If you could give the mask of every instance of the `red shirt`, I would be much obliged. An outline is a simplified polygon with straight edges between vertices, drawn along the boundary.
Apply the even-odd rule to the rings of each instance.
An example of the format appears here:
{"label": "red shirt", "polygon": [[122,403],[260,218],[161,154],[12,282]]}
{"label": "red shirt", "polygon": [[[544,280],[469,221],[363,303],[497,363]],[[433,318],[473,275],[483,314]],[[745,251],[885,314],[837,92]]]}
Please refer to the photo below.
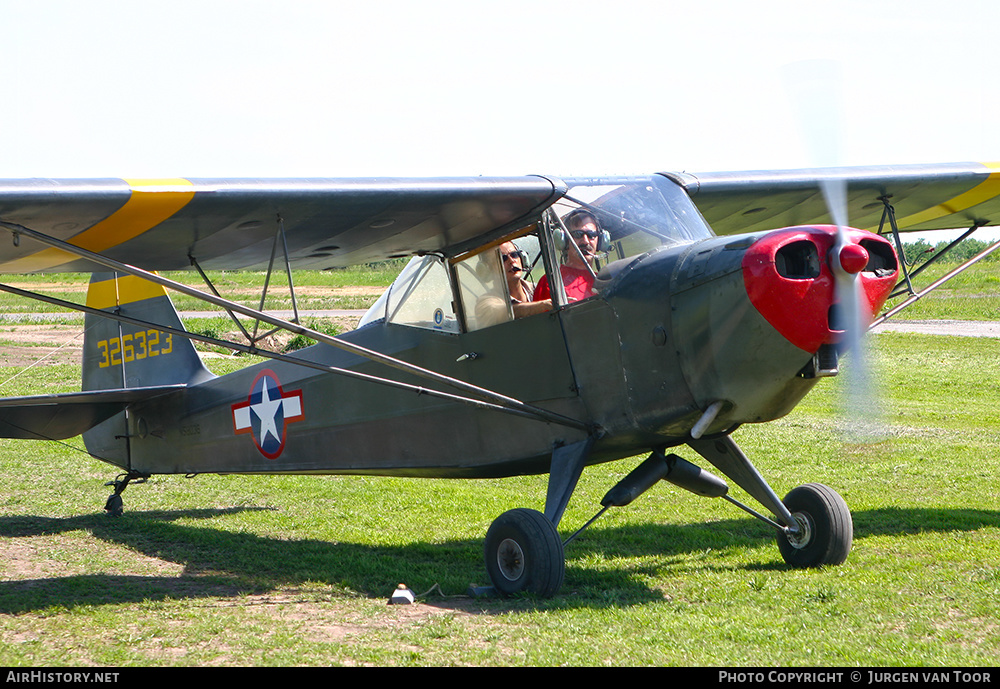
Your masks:
{"label": "red shirt", "polygon": [[[569,266],[563,265],[560,269],[566,294],[569,301],[578,301],[593,296],[594,277],[588,269],[579,270]],[[539,281],[536,287],[533,298],[536,301],[550,299],[551,295],[547,276],[543,276]]]}

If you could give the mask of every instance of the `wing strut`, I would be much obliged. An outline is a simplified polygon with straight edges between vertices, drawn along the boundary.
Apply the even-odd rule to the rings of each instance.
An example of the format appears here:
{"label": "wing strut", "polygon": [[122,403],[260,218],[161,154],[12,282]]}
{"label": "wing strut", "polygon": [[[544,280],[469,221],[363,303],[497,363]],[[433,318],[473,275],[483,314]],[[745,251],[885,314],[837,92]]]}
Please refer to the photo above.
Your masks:
{"label": "wing strut", "polygon": [[1000,240],[998,240],[975,256],[969,259],[919,292],[911,293],[910,297],[875,319],[868,329],[874,328],[928,294],[932,291],[1000,248]]}
{"label": "wing strut", "polygon": [[903,247],[896,221],[894,208],[889,201],[890,196],[883,196],[878,199],[883,202],[883,213],[879,225],[878,234],[885,234],[885,224],[887,220],[896,245],[897,252],[904,276],[904,280],[897,284],[895,290],[888,296],[889,300],[907,293],[912,297],[878,320],[882,322],[891,315],[904,308],[991,253],[997,247],[991,246],[927,288],[917,295],[912,286],[912,279],[928,267],[950,252],[976,231],[987,224],[987,220],[976,220],[970,228],[911,272],[905,260]]}
{"label": "wing strut", "polygon": [[878,234],[883,234],[884,225],[888,219],[891,231],[896,245],[897,253],[902,269],[908,292],[912,294],[913,292],[910,275],[904,258],[904,251],[897,224],[894,208],[889,201],[890,195],[884,195],[878,199],[883,202],[883,211],[879,226]]}
{"label": "wing strut", "polygon": [[904,280],[897,284],[894,292],[889,295],[889,299],[906,294],[910,295],[907,299],[875,319],[868,328],[871,329],[879,325],[984,258],[1000,248],[1000,240],[989,246],[978,254],[963,263],[919,292],[914,291],[911,279],[944,256],[988,222],[984,220],[976,220],[970,228],[957,238],[939,251],[912,272],[909,271],[905,258],[893,207],[889,201],[889,196],[882,196],[879,200],[883,202],[883,212],[879,227],[878,234],[884,234],[884,226],[888,219],[890,230],[895,240],[899,262],[903,269]]}
{"label": "wing strut", "polygon": [[[184,338],[267,358],[353,378],[458,402],[481,408],[503,412],[537,420],[550,421],[564,425],[571,425],[557,419],[541,418],[530,405],[525,405],[528,409],[519,409],[453,394],[342,368],[329,366],[249,345],[198,334],[172,327],[82,305],[0,283],[0,291],[64,308],[98,316],[145,328],[151,328]],[[570,419],[573,427],[589,430],[585,425]]]}
{"label": "wing strut", "polygon": [[[297,303],[286,238],[283,219],[279,216],[277,230],[275,234],[258,310],[263,313],[274,265],[279,239],[281,241],[287,279],[293,315],[291,322],[299,324],[299,317]],[[247,340],[255,344],[282,329],[276,326],[263,334],[259,334],[260,319],[255,319],[253,333],[249,332],[232,310],[226,308],[229,317]],[[188,254],[189,261],[202,278],[203,281],[216,297],[223,298],[202,268],[195,257]]]}
{"label": "wing strut", "polygon": [[[196,289],[145,270],[103,256],[17,224],[0,221],[0,225],[13,233],[16,239],[18,235],[25,235],[47,245],[55,247],[116,271],[132,275],[217,306],[264,322],[404,372],[458,389],[492,403],[485,402],[344,369],[314,364],[295,358],[251,347],[236,347],[249,353],[287,360],[294,363],[418,392],[509,412],[590,432],[595,430],[590,424],[574,419],[412,364],[259,311]],[[24,291],[5,285],[2,290],[62,305],[75,310],[90,312],[87,307]],[[212,342],[212,338],[207,338],[136,320],[137,325],[154,325],[161,330],[174,333],[186,338]],[[92,310],[99,315],[118,319],[125,322],[134,321],[104,311]],[[236,343],[221,343],[226,347]]]}

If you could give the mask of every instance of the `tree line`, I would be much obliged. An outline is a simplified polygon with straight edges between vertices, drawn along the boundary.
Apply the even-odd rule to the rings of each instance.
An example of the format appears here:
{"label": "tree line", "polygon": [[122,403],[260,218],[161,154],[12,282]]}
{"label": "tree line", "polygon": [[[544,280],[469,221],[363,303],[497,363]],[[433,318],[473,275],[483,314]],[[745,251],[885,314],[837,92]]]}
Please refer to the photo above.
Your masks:
{"label": "tree line", "polygon": [[[903,244],[904,261],[911,266],[919,265],[924,262],[946,247],[951,242],[942,241],[932,245],[923,238],[909,242],[904,239]],[[941,262],[954,263],[960,263],[973,257],[994,243],[994,242],[971,237],[964,240],[939,259]],[[996,260],[1000,252],[996,252],[983,259],[987,261]]]}

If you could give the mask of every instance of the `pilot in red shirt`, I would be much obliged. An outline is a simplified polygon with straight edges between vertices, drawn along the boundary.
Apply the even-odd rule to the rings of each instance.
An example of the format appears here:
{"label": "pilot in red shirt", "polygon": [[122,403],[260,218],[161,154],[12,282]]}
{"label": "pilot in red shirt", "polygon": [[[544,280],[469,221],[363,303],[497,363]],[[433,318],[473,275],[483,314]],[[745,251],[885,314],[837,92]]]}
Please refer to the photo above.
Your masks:
{"label": "pilot in red shirt", "polygon": [[[568,301],[578,301],[593,296],[594,275],[587,265],[596,255],[600,233],[595,216],[588,211],[580,209],[568,215],[567,222],[571,237],[579,249],[579,253],[571,249],[566,250],[567,263],[561,266],[560,271]],[[533,301],[551,300],[551,294],[547,276],[543,276],[538,282],[533,297]]]}

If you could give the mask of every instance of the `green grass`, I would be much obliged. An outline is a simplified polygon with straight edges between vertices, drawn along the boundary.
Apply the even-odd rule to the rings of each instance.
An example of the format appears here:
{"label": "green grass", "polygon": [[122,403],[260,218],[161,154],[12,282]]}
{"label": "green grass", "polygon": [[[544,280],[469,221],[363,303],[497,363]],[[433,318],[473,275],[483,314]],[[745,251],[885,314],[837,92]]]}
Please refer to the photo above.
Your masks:
{"label": "green grass", "polygon": [[[900,319],[923,320],[956,319],[961,320],[1000,320],[1000,261],[982,261],[953,278],[900,313],[896,318]],[[956,264],[940,264],[931,266],[913,279],[914,290],[918,292],[956,267]],[[907,298],[902,296],[886,305],[892,306]]]}
{"label": "green grass", "polygon": [[[980,373],[1000,358],[1000,342],[887,334],[876,337],[894,433],[885,443],[868,447],[844,446],[835,429],[836,385],[823,386],[783,421],[739,430],[735,436],[779,492],[815,479],[837,487],[853,508],[856,547],[845,566],[812,571],[789,570],[782,562],[768,528],[721,501],[702,499],[663,483],[628,507],[609,512],[567,549],[566,585],[554,599],[474,600],[463,595],[469,583],[485,583],[481,552],[484,531],[495,515],[515,506],[541,507],[546,483],[541,477],[470,481],[327,477],[159,477],[126,491],[126,516],[115,521],[100,514],[112,470],[70,447],[53,443],[3,442],[0,474],[8,488],[0,498],[0,544],[5,556],[0,592],[0,663],[7,665],[560,665],[995,665],[1000,653],[1000,519],[994,494],[1000,431],[995,391]],[[604,492],[639,459],[588,469],[563,521],[563,535],[593,515]],[[32,386],[74,387],[76,370],[63,365],[29,380]],[[412,609],[385,606],[386,597],[400,581],[426,596]]]}
{"label": "green grass", "polygon": [[[564,589],[552,599],[474,599],[465,595],[469,584],[486,584],[481,542],[492,519],[509,508],[543,506],[546,477],[467,481],[345,477],[161,476],[127,489],[125,517],[110,520],[101,511],[114,468],[86,457],[78,439],[64,444],[0,440],[0,665],[17,666],[545,665],[830,666],[996,666],[1000,657],[1000,516],[996,496],[1000,440],[1000,340],[884,333],[872,339],[888,433],[880,444],[850,445],[838,432],[842,379],[825,380],[788,416],[774,423],[743,427],[733,435],[779,494],[812,480],[835,486],[853,509],[855,546],[844,566],[792,571],[782,561],[769,528],[724,501],[703,499],[663,482],[625,508],[610,510],[568,547]],[[638,463],[641,457],[587,469],[559,528],[564,537],[596,513],[604,493]],[[16,380],[19,394],[78,389],[78,365],[60,364],[32,368]],[[400,581],[421,595],[419,606],[386,606],[386,599]],[[210,365],[229,370],[241,362],[212,359]],[[2,380],[14,372],[0,366]]]}

